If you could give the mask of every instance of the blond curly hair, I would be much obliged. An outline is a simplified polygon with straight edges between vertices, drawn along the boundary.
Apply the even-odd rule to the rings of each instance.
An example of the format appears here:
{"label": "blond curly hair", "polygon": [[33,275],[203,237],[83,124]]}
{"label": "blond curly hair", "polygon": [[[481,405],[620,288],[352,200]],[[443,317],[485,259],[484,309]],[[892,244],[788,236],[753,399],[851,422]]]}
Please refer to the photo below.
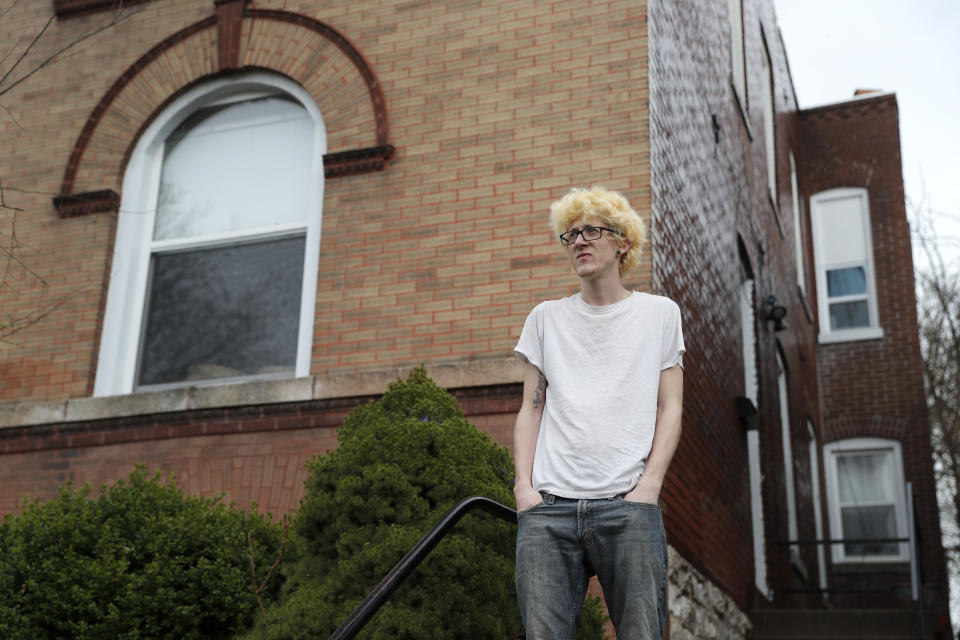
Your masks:
{"label": "blond curly hair", "polygon": [[574,188],[561,198],[553,203],[550,208],[550,221],[552,229],[558,234],[566,232],[580,217],[596,217],[603,221],[604,225],[614,229],[631,243],[630,248],[621,255],[619,266],[619,272],[621,276],[636,266],[640,259],[641,249],[646,237],[645,226],[638,213],[631,208],[628,201],[623,195],[600,186],[593,186],[589,189]]}

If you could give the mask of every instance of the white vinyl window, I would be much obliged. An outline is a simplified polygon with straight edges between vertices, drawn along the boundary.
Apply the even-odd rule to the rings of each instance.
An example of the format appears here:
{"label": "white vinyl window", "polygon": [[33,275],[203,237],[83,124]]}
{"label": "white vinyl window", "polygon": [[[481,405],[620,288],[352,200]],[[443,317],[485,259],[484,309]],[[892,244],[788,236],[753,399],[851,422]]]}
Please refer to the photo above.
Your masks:
{"label": "white vinyl window", "polygon": [[840,188],[818,193],[811,198],[811,215],[813,231],[820,330],[819,342],[832,342],[878,338],[884,336],[878,321],[870,216],[866,189],[856,188]]}
{"label": "white vinyl window", "polygon": [[308,375],[320,230],[325,139],[322,119],[312,99],[297,85],[268,74],[251,74],[238,79],[216,81],[187,92],[157,117],[138,142],[126,172],[94,395],[110,395],[193,384]]}
{"label": "white vinyl window", "polygon": [[831,545],[833,562],[898,562],[907,560],[907,542],[869,541],[873,539],[906,538],[907,534],[904,481],[900,443],[896,441],[873,438],[855,438],[830,443],[824,447],[825,470],[830,514],[831,536],[834,540],[852,540]]}
{"label": "white vinyl window", "polygon": [[742,0],[728,0],[728,19],[730,32],[730,49],[732,69],[731,78],[736,98],[743,112],[747,113],[746,74],[745,63]]}

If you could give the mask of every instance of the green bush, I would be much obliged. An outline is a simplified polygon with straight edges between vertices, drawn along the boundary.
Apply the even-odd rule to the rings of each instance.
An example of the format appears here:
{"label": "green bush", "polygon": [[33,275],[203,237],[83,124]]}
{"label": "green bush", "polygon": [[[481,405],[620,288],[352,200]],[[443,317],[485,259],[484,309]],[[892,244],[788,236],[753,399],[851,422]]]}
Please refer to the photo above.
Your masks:
{"label": "green bush", "polygon": [[[129,477],[101,490],[99,497],[91,500],[89,484],[78,491],[62,487],[59,498],[46,502],[27,502],[21,515],[7,516],[0,528],[0,637],[12,640],[72,639],[153,639],[230,638],[251,626],[258,607],[251,579],[247,532],[251,532],[257,576],[265,576],[281,547],[282,529],[257,513],[237,511],[217,499],[186,497],[171,481],[163,482],[159,473],[152,477],[140,466]],[[268,602],[277,596],[279,582],[268,586],[260,596]]]}
{"label": "green bush", "polygon": [[[284,568],[287,578],[281,603],[272,608],[250,637],[268,639],[322,638],[329,635],[418,540],[456,503],[470,495],[480,495],[512,505],[513,465],[509,452],[466,421],[455,398],[439,388],[420,367],[406,379],[393,382],[379,401],[360,406],[349,415],[339,433],[339,448],[309,461],[306,494],[294,524],[303,542],[303,554]],[[365,627],[358,637],[391,639],[484,638],[508,639],[522,636],[513,580],[516,525],[481,512],[468,515],[453,529]],[[595,601],[586,616],[594,628],[581,637],[600,638],[603,617]]]}

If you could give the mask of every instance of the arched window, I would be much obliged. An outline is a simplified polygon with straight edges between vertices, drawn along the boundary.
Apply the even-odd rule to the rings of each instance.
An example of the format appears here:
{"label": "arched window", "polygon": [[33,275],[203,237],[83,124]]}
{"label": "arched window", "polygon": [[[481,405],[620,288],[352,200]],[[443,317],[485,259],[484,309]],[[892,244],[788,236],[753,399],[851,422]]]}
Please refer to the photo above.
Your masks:
{"label": "arched window", "polygon": [[268,73],[210,82],[179,97],[150,124],[133,151],[125,175],[94,395],[109,395],[192,384],[309,375],[323,187],[324,126],[314,101],[298,85]]}

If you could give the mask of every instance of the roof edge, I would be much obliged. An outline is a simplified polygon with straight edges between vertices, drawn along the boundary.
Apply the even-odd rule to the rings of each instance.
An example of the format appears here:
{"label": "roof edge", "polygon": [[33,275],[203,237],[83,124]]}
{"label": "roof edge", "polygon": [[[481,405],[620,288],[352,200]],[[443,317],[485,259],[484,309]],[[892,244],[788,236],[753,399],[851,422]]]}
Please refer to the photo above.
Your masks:
{"label": "roof edge", "polygon": [[798,114],[802,117],[828,111],[840,110],[852,107],[856,107],[873,102],[879,102],[892,101],[895,106],[897,103],[895,91],[882,91],[854,96],[848,99],[836,102],[800,109],[798,110]]}

